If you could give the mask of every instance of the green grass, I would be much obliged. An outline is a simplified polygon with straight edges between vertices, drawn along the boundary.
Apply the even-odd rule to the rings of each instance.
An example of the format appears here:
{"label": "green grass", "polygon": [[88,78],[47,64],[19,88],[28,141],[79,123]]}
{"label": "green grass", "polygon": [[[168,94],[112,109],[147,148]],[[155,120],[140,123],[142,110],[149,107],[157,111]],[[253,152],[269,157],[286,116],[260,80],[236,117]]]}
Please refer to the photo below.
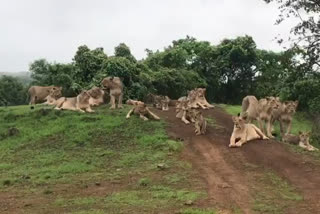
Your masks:
{"label": "green grass", "polygon": [[272,172],[266,172],[264,176],[259,179],[259,180],[264,186],[263,190],[256,190],[256,194],[255,199],[253,205],[254,210],[260,213],[275,213],[279,214],[284,213],[285,209],[295,204],[303,201],[303,197],[291,186],[284,180]]}
{"label": "green grass", "polygon": [[[190,185],[196,181],[192,176],[192,166],[187,162],[179,160],[179,154],[183,148],[183,143],[170,140],[166,134],[164,121],[144,121],[133,115],[128,121],[125,116],[130,107],[126,106],[120,110],[110,110],[105,106],[97,108],[95,113],[90,114],[68,111],[58,111],[46,106],[37,106],[35,110],[30,110],[29,106],[15,106],[17,107],[0,108],[0,193],[7,192],[19,195],[23,194],[25,198],[36,195],[40,197],[50,196],[50,202],[40,206],[45,206],[43,210],[52,210],[56,208],[73,213],[151,213],[174,209],[180,210],[186,200],[196,201],[205,198],[206,194],[197,187]],[[61,193],[60,189],[70,188],[77,192],[82,192],[81,188],[92,188],[97,181],[105,188],[115,185],[112,189],[106,189],[102,197],[83,193],[80,197],[71,192],[67,191]],[[9,129],[15,128],[19,132],[15,135],[9,135]],[[40,205],[36,204],[28,208],[30,212]],[[157,164],[164,164],[166,169],[159,169]]]}

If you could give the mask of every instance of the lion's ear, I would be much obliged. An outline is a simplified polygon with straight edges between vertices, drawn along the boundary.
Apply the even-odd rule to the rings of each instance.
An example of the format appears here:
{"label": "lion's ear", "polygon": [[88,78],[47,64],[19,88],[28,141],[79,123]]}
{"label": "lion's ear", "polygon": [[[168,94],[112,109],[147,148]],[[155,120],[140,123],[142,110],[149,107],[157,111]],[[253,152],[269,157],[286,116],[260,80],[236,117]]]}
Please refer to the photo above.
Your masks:
{"label": "lion's ear", "polygon": [[240,117],[240,113],[238,113],[237,116]]}
{"label": "lion's ear", "polygon": [[286,106],[289,102],[290,101],[285,101],[284,103]]}
{"label": "lion's ear", "polygon": [[302,133],[301,131],[298,132],[300,136]]}
{"label": "lion's ear", "polygon": [[309,131],[305,133],[307,134],[305,135],[310,136],[311,134],[311,132]]}

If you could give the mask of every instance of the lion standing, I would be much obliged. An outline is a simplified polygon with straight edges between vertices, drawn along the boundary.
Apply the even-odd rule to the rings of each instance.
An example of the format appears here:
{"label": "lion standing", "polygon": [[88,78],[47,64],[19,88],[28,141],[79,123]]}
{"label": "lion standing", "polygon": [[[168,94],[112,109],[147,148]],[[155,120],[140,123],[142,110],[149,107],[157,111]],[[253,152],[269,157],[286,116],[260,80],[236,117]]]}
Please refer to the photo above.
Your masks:
{"label": "lion standing", "polygon": [[[110,109],[121,108],[123,108],[122,104],[123,94],[123,84],[120,78],[118,77],[107,77],[103,79],[101,83],[105,90],[106,89],[110,89],[110,101],[111,105]],[[116,100],[118,100],[118,105],[116,105]]]}

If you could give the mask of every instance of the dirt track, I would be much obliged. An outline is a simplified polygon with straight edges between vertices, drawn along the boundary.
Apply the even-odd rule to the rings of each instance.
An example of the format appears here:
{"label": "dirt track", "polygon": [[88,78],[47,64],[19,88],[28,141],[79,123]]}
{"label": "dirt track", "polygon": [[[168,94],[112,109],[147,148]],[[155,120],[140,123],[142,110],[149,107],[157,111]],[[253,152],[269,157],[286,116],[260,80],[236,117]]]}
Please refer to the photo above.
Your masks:
{"label": "dirt track", "polygon": [[[234,207],[238,207],[245,213],[253,213],[252,208],[252,202],[256,194],[253,190],[264,188],[262,184],[256,181],[255,176],[266,172],[264,170],[271,170],[281,177],[289,182],[304,198],[303,203],[298,203],[293,207],[288,207],[285,212],[289,214],[295,214],[320,213],[320,166],[316,164],[308,157],[294,153],[288,150],[285,145],[272,140],[266,141],[256,141],[245,145],[241,148],[228,148],[229,141],[233,126],[231,116],[227,114],[221,109],[217,108],[213,110],[208,110],[204,111],[204,115],[208,118],[213,118],[216,124],[215,127],[210,126],[207,130],[207,134],[203,136],[195,136],[193,126],[191,125],[186,125],[176,118],[174,108],[167,112],[161,112],[156,110],[154,111],[168,122],[167,130],[170,136],[176,139],[183,139],[187,146],[183,153],[183,157],[191,162],[201,176],[207,183],[209,199],[207,203],[213,206],[216,205],[229,214]],[[254,171],[247,170],[247,165],[258,166]]]}

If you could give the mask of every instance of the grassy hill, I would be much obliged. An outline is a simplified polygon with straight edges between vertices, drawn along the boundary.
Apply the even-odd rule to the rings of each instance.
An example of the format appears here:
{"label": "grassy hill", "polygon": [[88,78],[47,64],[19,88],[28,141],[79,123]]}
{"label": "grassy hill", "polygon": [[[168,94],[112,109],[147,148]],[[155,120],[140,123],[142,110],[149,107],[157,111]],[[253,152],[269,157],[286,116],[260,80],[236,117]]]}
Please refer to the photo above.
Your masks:
{"label": "grassy hill", "polygon": [[[178,211],[182,213],[196,213],[203,214],[216,213],[212,208],[201,208],[201,201],[206,200],[205,184],[195,175],[190,164],[180,158],[180,153],[183,146],[181,142],[170,140],[166,134],[164,121],[149,121],[145,122],[134,116],[128,120],[124,119],[129,107],[122,110],[110,110],[105,106],[96,109],[96,113],[88,114],[66,111],[56,111],[48,107],[38,107],[33,111],[27,106],[18,106],[7,108],[0,108],[0,199],[5,205],[0,205],[0,212],[15,212],[42,213],[54,210],[58,213],[173,213]],[[188,208],[188,203],[199,204],[199,208]]]}

